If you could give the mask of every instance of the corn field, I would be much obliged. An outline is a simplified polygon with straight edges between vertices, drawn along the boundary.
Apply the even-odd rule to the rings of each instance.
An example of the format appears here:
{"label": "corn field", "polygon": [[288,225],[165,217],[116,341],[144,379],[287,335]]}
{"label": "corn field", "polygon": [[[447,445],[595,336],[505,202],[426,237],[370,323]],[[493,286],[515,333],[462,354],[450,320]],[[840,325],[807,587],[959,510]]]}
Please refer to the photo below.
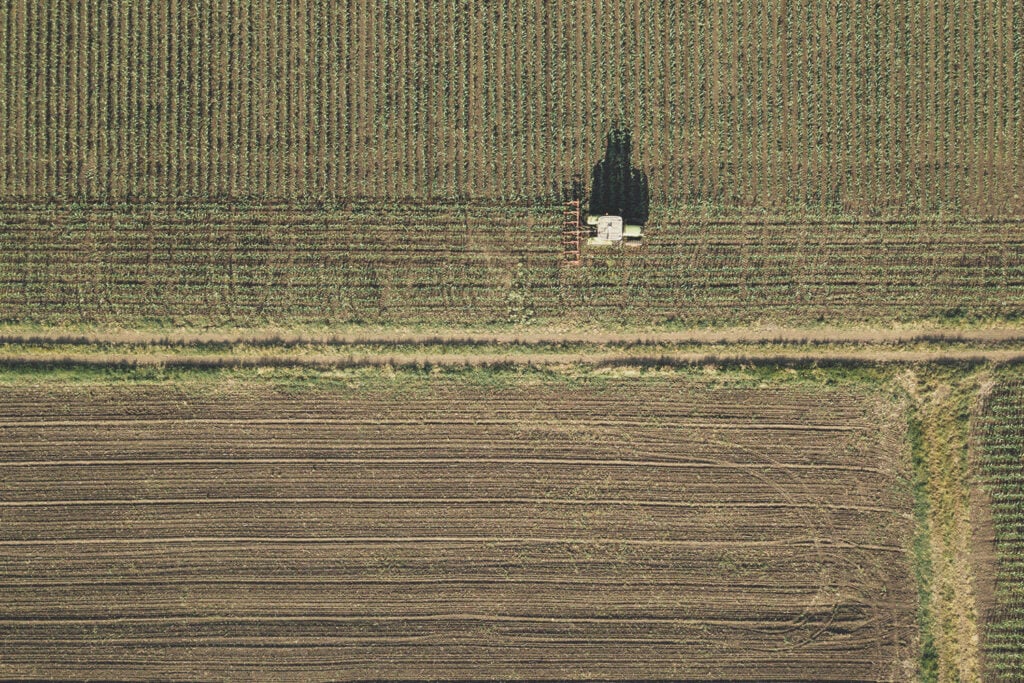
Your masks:
{"label": "corn field", "polygon": [[668,206],[704,201],[744,206],[837,205],[856,211],[945,209],[990,215],[1024,211],[1024,0],[893,0],[877,3],[818,2],[565,0],[517,2],[394,0],[264,2],[260,0],[2,0],[0,18],[0,197],[12,198],[149,199],[347,199],[483,201],[548,201],[560,198],[561,186],[598,160],[604,134],[614,124],[633,129],[636,162],[650,173],[653,203]]}
{"label": "corn field", "polygon": [[985,648],[987,653],[989,674],[992,681],[1024,681],[1024,382],[1016,377],[997,387],[987,401],[980,421],[981,481],[991,500],[998,562],[994,616],[986,626]]}

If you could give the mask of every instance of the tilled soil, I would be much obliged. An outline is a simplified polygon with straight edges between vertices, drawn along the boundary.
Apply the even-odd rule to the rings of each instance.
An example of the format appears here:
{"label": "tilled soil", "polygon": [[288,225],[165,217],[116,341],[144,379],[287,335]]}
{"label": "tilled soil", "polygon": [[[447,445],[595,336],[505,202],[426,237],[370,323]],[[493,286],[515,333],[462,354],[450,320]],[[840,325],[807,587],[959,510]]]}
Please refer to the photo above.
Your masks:
{"label": "tilled soil", "polygon": [[0,410],[2,642],[0,677],[197,678],[643,678],[721,680],[903,680],[912,675],[917,655],[916,592],[910,567],[911,499],[904,485],[905,435],[893,407],[852,390],[814,387],[724,388],[696,380],[607,380],[589,385],[525,381],[492,388],[450,378],[408,385],[279,391],[260,383],[185,387],[153,384],[4,388]]}

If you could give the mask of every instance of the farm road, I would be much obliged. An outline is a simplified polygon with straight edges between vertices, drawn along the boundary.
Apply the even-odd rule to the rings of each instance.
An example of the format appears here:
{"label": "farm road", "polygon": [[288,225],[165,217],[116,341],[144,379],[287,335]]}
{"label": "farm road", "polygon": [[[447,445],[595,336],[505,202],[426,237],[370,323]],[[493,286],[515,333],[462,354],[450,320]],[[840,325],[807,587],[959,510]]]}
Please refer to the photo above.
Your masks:
{"label": "farm road", "polygon": [[0,332],[0,366],[55,365],[209,367],[271,367],[432,366],[561,365],[588,364],[601,366],[736,363],[752,362],[791,364],[826,363],[1008,363],[1024,361],[1024,328],[1004,327],[965,329],[910,327],[904,329],[763,327],[654,332],[538,330],[503,332],[449,331],[416,331],[365,329],[334,334],[280,330],[177,331],[163,332],[116,330],[78,333],[60,330]]}
{"label": "farm road", "polygon": [[818,345],[863,344],[899,345],[924,342],[973,344],[1024,343],[1024,327],[983,327],[962,329],[924,326],[884,328],[858,327],[820,327],[808,328],[766,326],[696,329],[677,331],[622,331],[545,328],[504,332],[440,329],[435,331],[405,330],[398,328],[363,328],[336,333],[323,333],[278,329],[249,329],[214,331],[176,330],[164,332],[120,329],[81,332],[56,328],[40,330],[0,329],[0,344],[51,344],[76,345],[121,344],[191,346],[205,344],[273,346],[278,345],[407,345],[439,344],[452,345],[532,345],[575,344],[624,345],[685,344],[813,344]]}
{"label": "farm road", "polygon": [[0,365],[9,367],[90,366],[230,368],[263,367],[298,367],[319,368],[392,366],[396,367],[533,365],[538,366],[589,365],[608,367],[644,365],[694,365],[752,363],[769,363],[785,365],[804,365],[817,363],[840,364],[943,363],[973,364],[992,363],[1003,364],[1024,362],[1024,349],[965,349],[922,351],[904,351],[869,348],[837,351],[827,349],[790,352],[754,349],[737,352],[727,352],[601,353],[448,353],[432,354],[398,353],[358,354],[336,353],[332,354],[286,353],[258,355],[141,353],[137,354],[67,353],[0,354]]}

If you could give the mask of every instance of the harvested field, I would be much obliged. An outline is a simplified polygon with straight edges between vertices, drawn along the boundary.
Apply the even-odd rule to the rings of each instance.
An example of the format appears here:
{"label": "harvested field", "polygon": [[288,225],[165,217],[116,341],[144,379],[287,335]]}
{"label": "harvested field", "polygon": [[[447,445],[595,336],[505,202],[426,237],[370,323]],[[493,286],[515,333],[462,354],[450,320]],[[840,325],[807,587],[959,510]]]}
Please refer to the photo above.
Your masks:
{"label": "harvested field", "polygon": [[556,210],[551,207],[352,205],[341,206],[180,204],[106,205],[20,204],[0,210],[0,322],[49,325],[218,326],[377,324],[504,325],[544,321],[603,323],[612,325],[789,323],[802,324],[937,320],[949,325],[967,318],[1015,319],[1024,314],[1024,224],[1015,219],[973,221],[940,216],[893,219],[858,217],[715,215],[693,210],[672,215],[655,210],[641,250],[587,251],[581,268],[562,269]]}
{"label": "harvested field", "polygon": [[0,412],[2,628],[4,646],[0,675],[10,677],[294,678],[623,677],[713,680],[907,680],[917,668],[917,594],[910,563],[912,520],[902,408],[853,386],[732,384],[668,374],[639,379],[534,375],[440,376],[364,373],[331,384],[281,390],[266,382],[228,380],[170,384],[109,382],[5,387]]}

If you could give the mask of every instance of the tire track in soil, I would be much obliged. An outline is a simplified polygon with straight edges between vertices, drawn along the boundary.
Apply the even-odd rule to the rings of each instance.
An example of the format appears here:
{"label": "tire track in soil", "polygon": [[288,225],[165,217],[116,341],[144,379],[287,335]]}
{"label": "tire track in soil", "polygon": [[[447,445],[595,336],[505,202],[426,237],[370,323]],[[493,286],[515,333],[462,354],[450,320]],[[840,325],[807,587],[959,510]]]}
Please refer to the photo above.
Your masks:
{"label": "tire track in soil", "polygon": [[[48,397],[31,388],[8,387],[0,421],[0,463],[11,475],[0,499],[7,523],[0,530],[0,579],[15,593],[0,619],[9,654],[0,671],[17,674],[32,662],[72,677],[88,661],[110,676],[168,670],[151,656],[140,661],[137,648],[158,647],[176,672],[189,670],[180,648],[219,666],[260,666],[264,674],[315,661],[345,662],[355,677],[386,677],[434,671],[414,644],[446,650],[445,671],[477,671],[482,651],[492,663],[524,662],[532,676],[566,676],[565,661],[626,677],[741,677],[888,680],[912,646],[916,597],[906,564],[906,540],[892,530],[911,523],[900,501],[844,505],[831,497],[831,486],[854,489],[864,477],[884,481],[891,471],[887,437],[880,440],[864,396],[838,390],[709,389],[698,382],[676,382],[638,394],[634,383],[620,380],[593,396],[589,390],[471,389],[451,380],[437,380],[434,400],[417,407],[408,396],[377,390],[332,398],[330,389],[306,398],[241,388],[184,406],[176,389],[92,386],[76,401],[73,386]],[[423,472],[460,468],[459,487],[478,487],[495,477],[523,476],[526,495],[412,495]],[[349,467],[369,468],[365,481],[386,480],[394,496],[349,495],[342,486],[333,495],[285,497],[272,491],[351,477]],[[342,503],[365,507],[357,523],[387,533],[336,535],[307,512]],[[78,465],[132,467],[112,501],[85,493]],[[637,486],[646,478],[674,481],[678,494],[656,498],[590,468],[630,468]],[[442,506],[434,535],[408,534],[419,518],[392,517],[389,507]],[[216,494],[191,495],[199,463],[224,467]],[[536,505],[530,516],[556,523],[557,534],[506,533],[524,526],[515,505]],[[274,535],[263,512],[276,509],[309,527]],[[376,457],[342,457],[346,444],[371,439],[382,449]],[[254,437],[275,444],[268,458],[234,457]],[[175,504],[191,514],[169,524],[144,509]],[[340,452],[323,458],[302,456],[319,440],[337,441]],[[593,457],[558,457],[570,432]],[[412,438],[422,454],[437,449],[449,457],[424,457],[392,448]],[[242,493],[261,471],[266,481],[263,496]],[[639,399],[641,408],[619,418],[613,407]],[[55,643],[76,655],[76,664],[53,657]],[[480,457],[479,450],[507,446],[509,457]],[[532,466],[534,474],[498,469],[511,461]],[[751,527],[741,511],[770,511]],[[679,512],[680,517],[649,518],[658,507]],[[309,471],[278,469],[296,462],[315,464]],[[50,538],[31,537],[32,529],[54,530]],[[204,659],[206,648],[218,648],[217,660]],[[154,467],[181,465],[156,477]],[[449,522],[468,532],[443,533]],[[466,504],[486,511],[465,517]],[[189,458],[173,456],[186,441]],[[560,417],[561,432],[544,425]],[[239,466],[256,468],[240,479]]]}

